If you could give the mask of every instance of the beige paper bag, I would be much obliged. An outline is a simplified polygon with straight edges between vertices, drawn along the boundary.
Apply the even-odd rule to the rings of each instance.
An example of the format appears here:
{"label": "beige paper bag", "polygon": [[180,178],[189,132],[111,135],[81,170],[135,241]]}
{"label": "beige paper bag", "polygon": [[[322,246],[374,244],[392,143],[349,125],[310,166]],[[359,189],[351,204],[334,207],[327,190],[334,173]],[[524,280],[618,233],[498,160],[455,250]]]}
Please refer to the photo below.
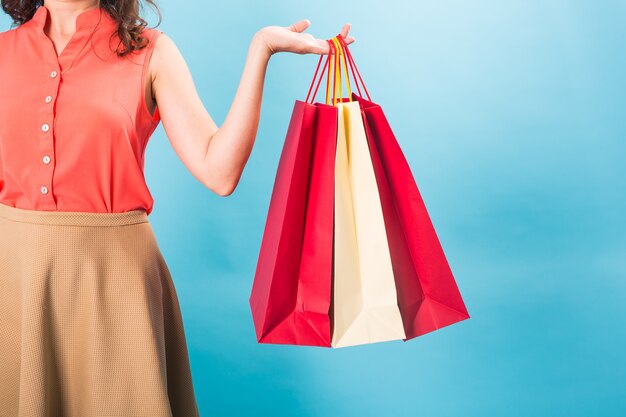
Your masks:
{"label": "beige paper bag", "polygon": [[334,256],[333,307],[332,311],[333,329],[331,346],[338,347],[400,339],[406,338],[398,306],[395,284],[382,210],[359,103],[353,101],[336,103],[339,112],[335,174],[335,243]]}

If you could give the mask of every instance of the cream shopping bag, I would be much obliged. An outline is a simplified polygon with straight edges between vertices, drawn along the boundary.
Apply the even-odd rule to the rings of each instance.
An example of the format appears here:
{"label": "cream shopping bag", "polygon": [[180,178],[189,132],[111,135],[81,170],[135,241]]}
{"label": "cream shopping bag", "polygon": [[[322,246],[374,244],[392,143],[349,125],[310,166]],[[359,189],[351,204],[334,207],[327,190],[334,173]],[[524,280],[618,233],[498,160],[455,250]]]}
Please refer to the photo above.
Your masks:
{"label": "cream shopping bag", "polygon": [[338,108],[338,125],[335,173],[335,203],[333,307],[332,311],[333,329],[331,346],[340,347],[406,338],[398,304],[395,283],[382,209],[359,103],[353,101],[335,103]]}

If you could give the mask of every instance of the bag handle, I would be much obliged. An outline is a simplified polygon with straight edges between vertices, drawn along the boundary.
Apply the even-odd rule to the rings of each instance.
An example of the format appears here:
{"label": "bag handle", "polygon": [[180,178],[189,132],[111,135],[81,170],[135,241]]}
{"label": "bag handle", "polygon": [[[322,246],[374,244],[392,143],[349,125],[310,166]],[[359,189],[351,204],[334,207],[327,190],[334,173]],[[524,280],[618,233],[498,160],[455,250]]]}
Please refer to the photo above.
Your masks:
{"label": "bag handle", "polygon": [[[316,95],[325,72],[328,68],[326,95],[326,104],[329,105],[331,101],[330,96],[330,82],[331,70],[333,71],[333,93],[332,100],[333,106],[336,106],[337,100],[337,92],[339,92],[341,102],[343,95],[343,89],[341,73],[341,63],[343,63],[344,72],[345,76],[348,93],[348,100],[352,102],[352,96],[349,75],[347,67],[349,63],[359,95],[362,95],[355,72],[355,67],[367,96],[371,99],[359,73],[353,58],[347,47],[345,40],[341,34],[327,40],[329,47],[329,52],[323,69],[312,97],[310,95],[318,73],[324,55],[320,55],[313,79],[307,94],[305,102],[309,102],[309,96],[312,104]],[[333,68],[331,69],[331,62]]]}
{"label": "bag handle", "polygon": [[[328,68],[327,84],[326,91],[326,104],[330,104],[330,82],[331,62],[335,62],[330,59],[334,57],[335,46],[332,40],[325,40],[329,45],[329,52],[321,74],[316,86],[316,88],[311,99],[311,104],[316,96],[325,72]],[[305,102],[309,103],[309,97],[314,83],[317,78],[317,74],[319,70],[323,57],[322,53],[321,55],[316,68],[314,77],[309,89],[307,95]]]}
{"label": "bag handle", "polygon": [[[329,62],[330,58],[330,51],[327,57],[326,62],[323,69],[319,80],[318,81],[315,91],[311,99],[313,100],[317,93],[318,89],[327,67],[330,68]],[[306,100],[304,101],[308,103],[310,93],[316,78],[317,78],[317,74],[324,55],[320,53],[320,57],[316,68],[314,77],[307,94]],[[328,39],[327,41],[329,44],[329,48],[332,48]]]}
{"label": "bag handle", "polygon": [[[331,59],[333,63],[333,88],[332,105],[336,107],[337,101],[337,93],[339,93],[340,101],[343,97],[343,86],[341,74],[341,68],[342,56],[344,56],[343,61],[346,77],[349,81],[345,57],[343,53],[343,49],[335,37],[329,40]],[[327,78],[327,86],[326,105],[330,104],[329,84],[330,76],[330,69]],[[347,98],[352,101],[351,95]]]}
{"label": "bag handle", "polygon": [[361,82],[369,101],[372,101],[368,91],[362,79],[361,75],[349,49],[347,44],[345,40],[341,34],[335,36],[339,41],[345,54],[348,58],[348,62],[350,66],[359,95],[362,96],[361,90],[360,90],[356,75],[355,70],[358,75],[358,78]]}
{"label": "bag handle", "polygon": [[[335,79],[339,79],[338,85],[339,97],[340,97],[339,101],[343,101],[343,86],[341,74],[341,63],[343,63],[344,70],[347,89],[348,93],[348,97],[347,97],[350,102],[352,101],[352,97],[351,93],[349,76],[346,62],[347,58],[343,49],[337,37],[330,39],[334,44],[338,53],[335,53],[335,62],[336,66]],[[336,105],[337,101],[335,95],[334,96],[333,105]]]}
{"label": "bag handle", "polygon": [[[333,81],[332,92],[333,90],[332,101],[333,105],[335,105],[336,99],[335,97],[337,89],[336,88],[336,81],[337,63],[336,59],[337,53],[335,44],[329,39],[330,51],[330,58],[332,63]],[[331,69],[329,65],[329,70],[327,74],[327,81],[326,100],[326,104],[329,105],[330,103],[330,83]]]}

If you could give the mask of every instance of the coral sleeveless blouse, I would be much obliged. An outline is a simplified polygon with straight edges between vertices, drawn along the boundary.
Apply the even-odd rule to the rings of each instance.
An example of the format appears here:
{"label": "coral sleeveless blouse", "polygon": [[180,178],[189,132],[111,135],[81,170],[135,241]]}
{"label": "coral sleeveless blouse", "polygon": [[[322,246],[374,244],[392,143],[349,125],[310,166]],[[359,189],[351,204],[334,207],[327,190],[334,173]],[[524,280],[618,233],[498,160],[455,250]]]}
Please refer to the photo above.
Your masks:
{"label": "coral sleeveless blouse", "polygon": [[146,71],[156,38],[162,32],[152,28],[144,28],[144,35],[150,41],[147,47],[121,58],[114,53],[119,41],[116,32],[117,24],[104,8],[89,9],[77,16],[75,33],[59,56],[43,29],[50,13],[44,5],[38,7],[32,19],[13,29],[0,33],[0,49],[2,56],[0,64],[0,203],[17,208],[46,211],[121,212],[144,208],[148,214],[152,211],[153,199],[144,178],[144,155],[147,143],[160,121],[158,109],[151,115],[144,96]]}

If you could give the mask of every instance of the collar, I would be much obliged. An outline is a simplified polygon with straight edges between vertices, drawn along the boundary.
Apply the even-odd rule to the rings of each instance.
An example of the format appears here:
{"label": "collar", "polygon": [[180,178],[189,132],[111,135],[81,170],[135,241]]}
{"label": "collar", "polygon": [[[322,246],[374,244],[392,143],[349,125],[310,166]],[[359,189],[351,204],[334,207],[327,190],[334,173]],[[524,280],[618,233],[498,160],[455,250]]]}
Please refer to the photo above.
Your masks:
{"label": "collar", "polygon": [[[82,12],[77,16],[75,25],[77,31],[92,29],[99,24],[116,24],[116,22],[103,7],[95,7],[90,9],[89,9]],[[35,28],[43,32],[44,27],[48,18],[49,10],[44,5],[40,5],[37,9],[33,16],[28,22]]]}
{"label": "collar", "polygon": [[[76,31],[59,56],[54,53],[52,49],[47,46],[42,46],[42,55],[46,65],[50,70],[55,69],[60,69],[63,74],[71,68],[75,59],[83,50],[90,39],[93,39],[93,34],[101,30],[105,33],[114,32],[117,24],[114,18],[102,7],[96,7],[83,11],[77,15],[75,23],[76,27]],[[37,37],[41,38],[42,45],[48,45],[49,41],[44,29],[46,23],[49,18],[49,11],[45,6],[41,5],[37,9],[32,18],[22,25],[36,33]],[[94,42],[92,46],[103,55],[108,54],[104,47],[109,45],[107,42]]]}

